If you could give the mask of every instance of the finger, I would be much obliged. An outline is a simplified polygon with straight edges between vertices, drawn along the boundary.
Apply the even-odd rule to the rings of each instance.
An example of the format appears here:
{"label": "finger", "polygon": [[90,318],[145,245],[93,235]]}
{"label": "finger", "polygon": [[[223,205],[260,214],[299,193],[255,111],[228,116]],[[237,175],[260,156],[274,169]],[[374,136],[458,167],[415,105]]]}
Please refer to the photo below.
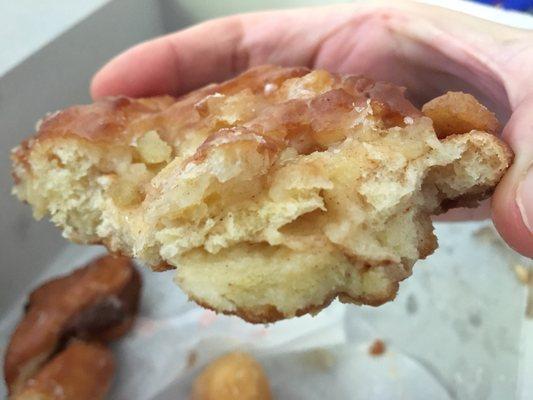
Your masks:
{"label": "finger", "polygon": [[308,65],[312,63],[314,53],[321,42],[336,25],[351,18],[351,13],[344,11],[347,6],[340,7],[267,12],[228,17],[206,22],[185,30],[168,35],[137,45],[114,58],[94,76],[91,86],[91,93],[94,99],[105,96],[121,94],[136,97],[163,94],[181,94],[213,81],[220,81],[231,77],[251,66],[268,63],[283,65]]}
{"label": "finger", "polygon": [[513,164],[496,189],[492,204],[493,216],[494,221],[500,233],[510,246],[519,252],[529,257],[533,257],[533,120],[531,114],[533,107],[533,95],[521,102],[503,131],[503,138],[509,143],[515,154],[515,158]]}
{"label": "finger", "polygon": [[187,91],[202,84],[208,76],[213,80],[221,80],[245,66],[246,62],[246,51],[238,47],[242,37],[242,26],[238,18],[229,18],[202,24],[186,30],[142,43],[126,51],[113,59],[94,76],[91,86],[91,93],[94,98],[120,94],[134,97],[147,96],[167,93],[176,94]]}

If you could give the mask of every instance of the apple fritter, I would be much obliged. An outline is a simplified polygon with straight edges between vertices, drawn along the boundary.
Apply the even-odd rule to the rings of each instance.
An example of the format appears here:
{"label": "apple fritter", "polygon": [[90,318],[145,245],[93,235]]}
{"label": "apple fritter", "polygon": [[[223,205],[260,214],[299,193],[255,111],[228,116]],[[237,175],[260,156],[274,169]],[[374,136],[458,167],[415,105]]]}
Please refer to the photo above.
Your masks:
{"label": "apple fritter", "polygon": [[[333,74],[320,70],[265,66],[254,68],[227,82],[209,85],[178,99],[164,96],[144,99],[110,98],[89,105],[72,107],[46,117],[39,126],[37,134],[13,151],[15,194],[32,206],[37,219],[47,214],[69,240],[82,243],[103,243],[112,251],[140,258],[155,269],[176,268],[176,283],[196,302],[219,312],[238,315],[251,322],[269,322],[320,310],[337,297],[348,303],[378,305],[395,298],[400,281],[410,276],[414,262],[431,254],[437,246],[430,217],[454,206],[471,206],[490,195],[513,159],[509,147],[491,133],[496,129],[492,114],[466,94],[454,94],[455,102],[430,102],[422,112],[405,99],[403,88],[361,77]],[[457,111],[454,107],[458,99],[468,106]],[[448,119],[463,118],[459,124]]]}

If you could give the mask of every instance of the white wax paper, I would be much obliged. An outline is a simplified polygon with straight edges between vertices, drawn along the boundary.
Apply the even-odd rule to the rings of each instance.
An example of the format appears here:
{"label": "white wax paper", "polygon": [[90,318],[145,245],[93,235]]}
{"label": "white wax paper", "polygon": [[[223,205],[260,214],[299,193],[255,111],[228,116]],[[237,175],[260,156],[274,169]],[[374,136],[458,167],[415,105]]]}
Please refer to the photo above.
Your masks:
{"label": "white wax paper", "polygon": [[[193,379],[207,363],[225,352],[236,349],[248,351],[258,358],[266,370],[275,399],[336,399],[387,400],[514,399],[521,369],[521,343],[527,288],[515,278],[514,267],[519,263],[528,268],[531,263],[511,251],[498,239],[489,223],[438,224],[439,250],[427,260],[416,264],[413,276],[402,283],[396,300],[378,308],[335,303],[315,316],[306,316],[268,325],[252,325],[233,317],[217,315],[190,302],[172,281],[173,272],[155,273],[141,267],[144,285],[141,311],[132,332],[113,345],[117,360],[117,373],[109,399],[120,400],[154,400],[187,399]],[[103,252],[102,248],[71,245],[35,279],[35,284],[81,265]],[[0,345],[3,352],[14,325],[20,316],[27,293],[21,294],[20,299],[0,321]],[[369,355],[369,347],[378,338],[386,344],[384,355]],[[2,385],[0,395],[6,392]]]}

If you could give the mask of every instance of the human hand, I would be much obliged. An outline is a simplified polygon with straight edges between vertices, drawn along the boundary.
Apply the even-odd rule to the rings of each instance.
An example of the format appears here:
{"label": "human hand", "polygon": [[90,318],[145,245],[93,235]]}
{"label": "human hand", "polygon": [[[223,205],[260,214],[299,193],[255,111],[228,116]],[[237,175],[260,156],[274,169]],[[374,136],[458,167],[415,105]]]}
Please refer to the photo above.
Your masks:
{"label": "human hand", "polygon": [[452,11],[413,3],[392,2],[367,5],[353,4],[232,16],[211,21],[137,45],[112,60],[95,75],[90,89],[94,98],[121,94],[135,97],[165,94],[179,95],[211,82],[227,79],[252,66],[261,64],[300,65],[344,73],[360,74],[406,86],[412,100],[418,105],[449,90],[460,90],[471,93],[497,114],[501,122],[505,122],[502,136],[516,153],[514,163],[498,186],[492,200],[492,217],[499,231],[508,244],[526,256],[533,257],[533,68],[533,33],[500,25]]}

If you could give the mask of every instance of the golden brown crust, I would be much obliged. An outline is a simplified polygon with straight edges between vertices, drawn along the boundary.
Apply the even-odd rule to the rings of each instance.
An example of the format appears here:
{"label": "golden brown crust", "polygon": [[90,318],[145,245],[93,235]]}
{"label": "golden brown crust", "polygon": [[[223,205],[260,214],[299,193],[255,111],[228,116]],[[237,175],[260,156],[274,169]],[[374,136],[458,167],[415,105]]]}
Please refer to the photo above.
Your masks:
{"label": "golden brown crust", "polygon": [[95,103],[88,111],[85,106],[74,106],[50,115],[43,120],[39,129],[39,140],[55,137],[65,137],[73,134],[91,141],[107,142],[120,139],[130,122],[151,118],[172,105],[175,101],[172,97],[164,96],[147,99],[133,99],[121,96],[104,99]]}
{"label": "golden brown crust", "polygon": [[10,392],[16,392],[26,380],[36,372],[64,343],[70,337],[75,337],[105,341],[114,339],[124,334],[131,326],[138,308],[141,281],[138,273],[129,259],[121,257],[105,256],[93,261],[85,267],[77,270],[66,276],[54,279],[40,286],[30,294],[24,317],[17,327],[12,336],[6,352],[4,367],[4,375]]}
{"label": "golden brown crust", "polygon": [[444,138],[450,135],[467,133],[473,130],[484,131],[493,134],[498,134],[500,126],[495,114],[482,105],[470,94],[459,92],[447,92],[447,93],[432,100],[425,104],[422,108],[423,114],[432,119],[435,130],[439,138]]}
{"label": "golden brown crust", "polygon": [[[299,317],[308,314],[315,314],[325,308],[337,298],[343,303],[348,304],[363,304],[376,307],[394,299],[399,287],[399,282],[394,283],[390,288],[382,297],[370,296],[360,296],[354,297],[344,292],[336,292],[328,295],[323,303],[315,305],[310,305],[304,308],[298,309],[293,316]],[[189,296],[190,299],[204,308],[227,315],[235,315],[248,322],[258,324],[266,324],[275,322],[281,320],[288,318],[283,312],[279,311],[275,305],[265,305],[261,307],[248,308],[240,308],[230,311],[220,310],[199,299]]]}
{"label": "golden brown crust", "polygon": [[33,377],[28,381],[20,393],[12,398],[15,400],[104,400],[109,389],[114,373],[114,362],[112,352],[102,345],[74,340],[68,344],[66,348],[54,357]]}
{"label": "golden brown crust", "polygon": [[[265,84],[278,84],[286,79],[303,75],[310,71],[306,68],[300,67],[281,69],[266,66],[257,68],[242,75],[235,79],[219,84],[212,84],[177,99],[169,96],[135,99],[122,96],[105,98],[90,105],[73,106],[60,111],[49,114],[38,124],[38,131],[35,137],[23,141],[13,154],[13,160],[23,163],[32,147],[41,141],[59,137],[70,137],[74,136],[94,142],[124,144],[127,140],[126,136],[130,136],[137,132],[144,132],[159,125],[186,125],[197,120],[202,108],[200,101],[210,94],[217,93],[231,94],[247,88],[253,91],[262,90]],[[195,108],[199,113],[194,113]]]}

